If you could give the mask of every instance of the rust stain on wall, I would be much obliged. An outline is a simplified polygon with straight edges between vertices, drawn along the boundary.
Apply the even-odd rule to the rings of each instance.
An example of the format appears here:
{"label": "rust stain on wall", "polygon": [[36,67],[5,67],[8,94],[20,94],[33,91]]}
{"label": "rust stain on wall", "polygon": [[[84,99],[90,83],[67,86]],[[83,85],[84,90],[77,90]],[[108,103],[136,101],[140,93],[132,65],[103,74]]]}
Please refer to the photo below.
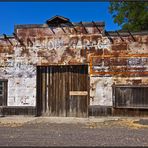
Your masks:
{"label": "rust stain on wall", "polygon": [[[90,86],[93,86],[93,89],[90,89],[90,96],[95,99],[90,100],[90,105],[112,105],[112,84],[130,84],[137,85],[148,84],[148,35],[145,33],[137,33],[133,34],[136,41],[133,41],[132,37],[127,33],[124,34],[120,33],[123,39],[123,42],[120,37],[109,32],[113,42],[113,44],[106,34],[104,36],[104,25],[97,27],[101,30],[101,34],[95,26],[87,26],[84,28],[80,25],[73,27],[64,26],[65,33],[60,27],[48,27],[47,24],[37,25],[32,26],[26,25],[19,25],[15,27],[15,32],[19,39],[23,42],[23,46],[14,36],[8,37],[11,42],[12,42],[13,46],[1,36],[0,41],[0,79],[8,79],[8,106],[36,106],[36,65],[69,64],[89,64]],[[85,29],[87,30],[87,34],[85,30]],[[75,28],[77,31],[76,33]]]}

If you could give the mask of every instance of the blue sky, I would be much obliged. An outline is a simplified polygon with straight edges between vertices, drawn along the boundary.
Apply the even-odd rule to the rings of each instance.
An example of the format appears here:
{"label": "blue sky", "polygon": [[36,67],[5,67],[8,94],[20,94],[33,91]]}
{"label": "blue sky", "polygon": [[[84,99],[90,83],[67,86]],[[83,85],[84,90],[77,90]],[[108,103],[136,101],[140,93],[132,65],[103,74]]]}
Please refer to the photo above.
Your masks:
{"label": "blue sky", "polygon": [[113,20],[111,15],[108,11],[109,2],[0,2],[0,34],[4,33],[10,35],[14,32],[14,25],[19,24],[41,24],[45,23],[45,21],[55,15],[60,15],[68,18],[73,22],[78,22],[82,21],[86,22],[97,21],[104,21],[106,25],[105,29],[108,31],[121,29],[118,25],[113,23]]}

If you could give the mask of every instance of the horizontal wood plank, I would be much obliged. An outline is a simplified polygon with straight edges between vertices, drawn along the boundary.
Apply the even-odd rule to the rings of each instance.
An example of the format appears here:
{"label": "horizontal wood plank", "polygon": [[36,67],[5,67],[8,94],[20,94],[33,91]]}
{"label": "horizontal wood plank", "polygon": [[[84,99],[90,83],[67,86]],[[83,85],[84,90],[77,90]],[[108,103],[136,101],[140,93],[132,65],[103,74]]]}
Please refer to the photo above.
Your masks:
{"label": "horizontal wood plank", "polygon": [[88,92],[86,91],[70,91],[69,94],[71,96],[84,96],[88,95]]}

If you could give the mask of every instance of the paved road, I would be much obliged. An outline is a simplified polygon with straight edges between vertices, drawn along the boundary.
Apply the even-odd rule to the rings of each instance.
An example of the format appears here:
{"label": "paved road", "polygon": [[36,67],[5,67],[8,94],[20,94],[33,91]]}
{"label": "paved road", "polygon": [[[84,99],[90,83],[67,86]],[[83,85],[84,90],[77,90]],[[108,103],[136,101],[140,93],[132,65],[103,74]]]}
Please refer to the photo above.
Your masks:
{"label": "paved road", "polygon": [[103,120],[94,120],[82,122],[76,122],[72,123],[72,121],[79,121],[73,119],[68,122],[64,122],[64,119],[59,122],[51,122],[51,119],[47,118],[38,118],[40,119],[27,120],[27,122],[17,120],[13,122],[8,122],[8,120],[2,121],[0,118],[0,146],[148,146],[148,125],[140,125],[134,122],[133,123],[133,119]]}

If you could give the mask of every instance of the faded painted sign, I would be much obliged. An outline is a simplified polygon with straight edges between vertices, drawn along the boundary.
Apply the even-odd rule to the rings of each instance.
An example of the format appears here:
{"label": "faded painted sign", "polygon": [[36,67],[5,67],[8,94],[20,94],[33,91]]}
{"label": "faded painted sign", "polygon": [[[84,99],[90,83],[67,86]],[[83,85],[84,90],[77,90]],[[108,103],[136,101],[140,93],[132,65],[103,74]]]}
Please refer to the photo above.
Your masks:
{"label": "faded painted sign", "polygon": [[111,75],[128,76],[147,76],[148,74],[148,54],[128,54],[126,55],[117,55],[119,56],[113,55],[96,56],[92,56],[91,59],[90,68],[91,74],[106,75]]}

